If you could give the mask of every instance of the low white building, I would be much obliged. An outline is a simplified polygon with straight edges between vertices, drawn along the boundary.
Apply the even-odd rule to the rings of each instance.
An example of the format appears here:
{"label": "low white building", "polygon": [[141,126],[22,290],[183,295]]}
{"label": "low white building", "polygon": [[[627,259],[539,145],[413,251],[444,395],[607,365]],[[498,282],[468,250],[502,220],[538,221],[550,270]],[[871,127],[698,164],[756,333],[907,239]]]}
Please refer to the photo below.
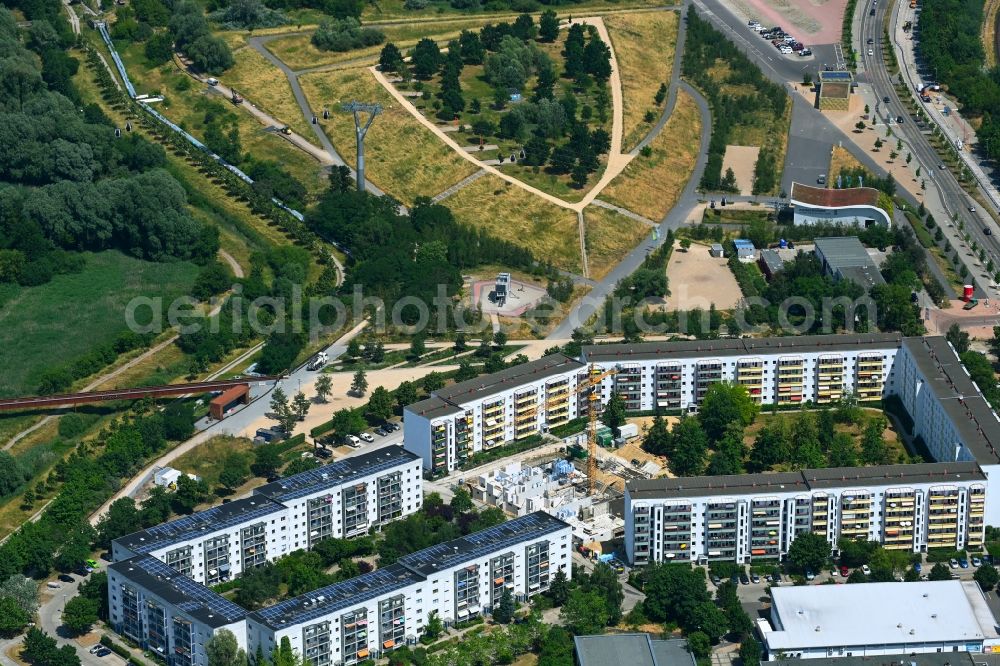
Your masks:
{"label": "low white building", "polygon": [[878,224],[891,226],[891,219],[889,213],[879,206],[879,190],[866,187],[835,189],[805,185],[796,182],[792,184],[790,203],[794,210],[794,225],[832,224],[857,225],[863,228]]}
{"label": "low white building", "polygon": [[421,460],[398,445],[344,459],[267,484],[255,490],[252,496],[236,500],[116,539],[112,545],[113,561],[119,561],[143,554],[149,554],[196,581],[212,585],[298,549],[309,549],[318,541],[330,537],[347,538],[367,533],[370,528],[418,511],[422,504]]}
{"label": "low white building", "polygon": [[109,622],[116,631],[174,666],[207,666],[208,660],[204,645],[216,632],[224,629],[234,633],[240,648],[247,649],[245,616],[247,611],[149,555],[141,555],[110,565],[108,569]]}
{"label": "low white building", "polygon": [[773,587],[770,623],[758,623],[769,660],[872,656],[948,652],[985,652],[1000,644],[996,621],[977,582],[937,581],[931,582]]}
{"label": "low white building", "polygon": [[[156,486],[165,487],[175,486],[181,476],[186,474],[171,467],[165,467],[155,471],[153,480]],[[191,474],[186,475],[196,481],[200,480],[200,477]]]}

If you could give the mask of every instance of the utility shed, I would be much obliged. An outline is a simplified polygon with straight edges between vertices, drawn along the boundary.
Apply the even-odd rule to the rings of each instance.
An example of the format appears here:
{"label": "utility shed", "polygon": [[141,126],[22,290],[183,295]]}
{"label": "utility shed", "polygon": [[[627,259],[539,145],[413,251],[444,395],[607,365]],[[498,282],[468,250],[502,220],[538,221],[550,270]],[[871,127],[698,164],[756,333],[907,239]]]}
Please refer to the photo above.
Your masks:
{"label": "utility shed", "polygon": [[838,237],[816,238],[815,243],[815,252],[822,265],[824,273],[833,276],[836,280],[847,279],[855,282],[867,290],[876,285],[886,284],[877,266],[857,237]]}

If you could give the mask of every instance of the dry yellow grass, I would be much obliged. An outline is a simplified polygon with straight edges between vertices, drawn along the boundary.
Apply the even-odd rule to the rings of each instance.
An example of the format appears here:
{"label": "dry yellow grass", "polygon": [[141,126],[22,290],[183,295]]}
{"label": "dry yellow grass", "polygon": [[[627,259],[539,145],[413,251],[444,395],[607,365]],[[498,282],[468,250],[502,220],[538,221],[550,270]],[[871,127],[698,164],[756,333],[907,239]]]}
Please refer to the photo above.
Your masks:
{"label": "dry yellow grass", "polygon": [[830,187],[836,182],[836,177],[843,170],[850,170],[863,168],[860,162],[847,150],[839,146],[834,146],[832,151],[827,182]]}
{"label": "dry yellow grass", "polygon": [[314,139],[309,124],[295,100],[291,88],[285,75],[258,52],[248,46],[244,45],[233,50],[235,65],[228,70],[222,78],[223,83],[243,93],[258,107],[290,127],[303,137]]}
{"label": "dry yellow grass", "polygon": [[669,80],[674,56],[678,27],[678,13],[671,11],[653,13],[612,15],[604,18],[620,70],[623,92],[623,150],[627,151],[633,148],[652,127],[643,120],[646,111],[653,110],[659,118],[659,112],[654,99],[658,88]]}
{"label": "dry yellow grass", "polygon": [[697,157],[702,126],[702,120],[696,103],[690,95],[679,90],[675,107],[666,125],[650,144],[652,155],[648,157],[639,154],[601,193],[600,198],[655,221],[660,220],[675,205],[693,170]]}
{"label": "dry yellow grass", "polygon": [[[400,106],[376,80],[367,67],[311,73],[300,77],[300,83],[313,109],[336,108],[338,103],[354,99],[381,103],[384,108],[382,115],[374,122],[365,139],[367,177],[379,187],[409,205],[419,196],[433,196],[476,171],[476,166],[456,154]],[[325,131],[345,159],[354,167],[355,143],[354,124],[349,114],[339,112],[323,123]]]}
{"label": "dry yellow grass", "polygon": [[556,267],[578,273],[581,265],[579,247],[577,217],[574,212],[552,204],[491,174],[482,177],[442,202],[451,209],[459,221],[487,230],[495,236],[529,249],[538,260],[551,261]]}
{"label": "dry yellow grass", "polygon": [[1000,10],[1000,0],[987,0],[984,10],[984,17],[981,34],[985,57],[985,64],[988,69],[991,69],[997,65],[997,54],[998,48],[996,31],[997,23],[997,15]]}
{"label": "dry yellow grass", "polygon": [[[376,61],[383,45],[350,50],[345,52],[322,51],[313,46],[311,42],[312,33],[291,35],[266,42],[266,48],[295,71],[341,63],[349,60],[368,59],[372,65]],[[482,18],[477,19],[451,20],[431,23],[417,23],[382,27],[378,26],[386,35],[386,41],[395,43],[400,49],[405,50],[415,45],[418,40],[426,36],[442,43],[458,37],[461,31],[465,29],[476,30],[489,21]]]}
{"label": "dry yellow grass", "polygon": [[614,211],[598,206],[589,206],[584,211],[587,257],[591,279],[600,280],[627,254],[639,244],[645,236],[651,233],[651,227]]}

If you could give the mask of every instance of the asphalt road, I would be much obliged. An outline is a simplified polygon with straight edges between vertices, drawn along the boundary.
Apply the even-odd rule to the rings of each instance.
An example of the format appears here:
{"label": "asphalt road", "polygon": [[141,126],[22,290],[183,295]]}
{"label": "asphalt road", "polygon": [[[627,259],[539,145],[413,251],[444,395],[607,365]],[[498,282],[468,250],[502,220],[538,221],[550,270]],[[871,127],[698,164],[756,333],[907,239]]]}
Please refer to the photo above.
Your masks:
{"label": "asphalt road", "polygon": [[[965,227],[975,242],[993,256],[994,262],[1000,264],[1000,242],[994,234],[987,235],[982,231],[989,226],[995,234],[997,226],[979,215],[970,213],[967,209],[971,206],[979,206],[964,191],[950,171],[937,169],[940,159],[913,117],[907,116],[901,125],[893,125],[893,132],[903,139],[919,163],[927,166],[926,172],[928,179],[932,179],[940,192],[943,206],[949,215],[957,214],[966,221]],[[880,100],[873,112],[883,122],[894,122],[894,116],[903,115],[905,108],[893,84],[899,77],[888,74],[881,48],[873,48],[873,55],[868,55],[867,39],[872,39],[878,47],[884,40],[883,27],[889,2],[876,4],[874,16],[869,13],[870,4],[859,4],[858,11],[863,12],[858,38],[864,72],[858,76],[858,80],[870,83]],[[990,293],[983,289],[984,281],[975,270],[970,272],[975,276],[978,295],[988,297]],[[890,37],[894,33],[895,17],[890,18]],[[884,96],[890,98],[887,105],[883,100]]]}

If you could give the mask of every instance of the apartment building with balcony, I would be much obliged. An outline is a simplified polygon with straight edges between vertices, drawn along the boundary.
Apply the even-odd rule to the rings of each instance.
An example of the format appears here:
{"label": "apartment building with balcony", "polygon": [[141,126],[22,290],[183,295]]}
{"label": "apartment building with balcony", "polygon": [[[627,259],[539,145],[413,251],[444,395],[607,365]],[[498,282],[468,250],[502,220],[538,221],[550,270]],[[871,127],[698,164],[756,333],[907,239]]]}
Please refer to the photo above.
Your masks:
{"label": "apartment building with balcony", "polygon": [[584,364],[561,354],[552,354],[536,361],[521,364],[499,372],[452,385],[436,391],[428,398],[408,406],[404,409],[404,446],[422,459],[424,469],[435,472],[451,471],[469,456],[477,452],[494,448],[564,423],[578,416],[579,402],[575,394],[578,376]]}
{"label": "apartment building with balcony", "polygon": [[392,446],[376,451],[338,460],[326,465],[261,486],[252,495],[116,539],[112,545],[112,558],[116,562],[147,553],[195,581],[209,585],[225,581],[245,571],[299,549],[308,549],[325,538],[347,538],[363,534],[386,523],[417,511],[422,505],[421,459],[399,446]]}
{"label": "apartment building with balcony", "polygon": [[224,629],[234,634],[240,647],[246,649],[245,610],[150,555],[139,555],[108,566],[109,623],[116,631],[173,666],[207,666],[208,659],[203,645],[218,631]]}
{"label": "apartment building with balcony", "polygon": [[345,666],[384,657],[399,646],[416,643],[433,611],[448,625],[492,612],[506,588],[521,601],[547,589],[558,569],[571,577],[571,526],[543,512],[538,512],[402,557],[397,563],[280,603],[248,615],[246,633],[251,655],[259,647],[267,658],[286,636],[292,647],[315,666]]}
{"label": "apartment building with balcony", "polygon": [[880,466],[863,468],[834,468],[793,472],[628,481],[625,495],[626,551],[629,561],[637,565],[669,561],[707,562],[720,560],[742,563],[783,558],[797,535],[809,531],[824,536],[834,552],[840,537],[876,541],[889,548],[921,553],[930,548],[960,549],[983,544],[987,477],[975,462]]}

